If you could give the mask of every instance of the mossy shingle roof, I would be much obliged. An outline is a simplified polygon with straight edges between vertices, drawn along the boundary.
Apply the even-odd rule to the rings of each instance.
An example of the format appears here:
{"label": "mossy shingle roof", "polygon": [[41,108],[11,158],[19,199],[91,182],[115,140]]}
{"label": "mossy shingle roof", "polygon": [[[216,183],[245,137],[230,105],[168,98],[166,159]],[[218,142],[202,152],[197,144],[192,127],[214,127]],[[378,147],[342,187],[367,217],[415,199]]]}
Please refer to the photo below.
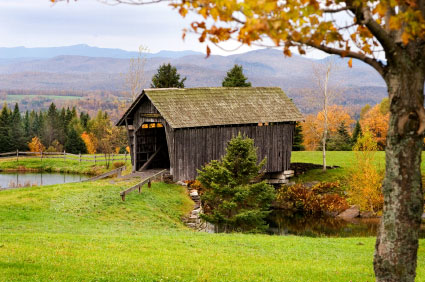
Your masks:
{"label": "mossy shingle roof", "polygon": [[200,127],[222,125],[251,124],[255,123],[276,122],[301,121],[303,117],[292,101],[291,101],[279,87],[253,87],[233,88],[217,87],[215,88],[190,88],[146,89],[133,104],[118,123],[118,125],[122,125],[125,117],[129,115],[135,108],[145,94],[172,128]]}

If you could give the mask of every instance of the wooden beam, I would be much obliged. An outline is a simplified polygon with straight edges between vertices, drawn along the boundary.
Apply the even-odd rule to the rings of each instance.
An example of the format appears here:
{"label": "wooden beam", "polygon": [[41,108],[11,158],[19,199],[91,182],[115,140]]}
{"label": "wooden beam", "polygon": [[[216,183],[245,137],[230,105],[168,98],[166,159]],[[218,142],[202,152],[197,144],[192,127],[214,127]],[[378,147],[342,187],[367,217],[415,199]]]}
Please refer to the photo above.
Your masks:
{"label": "wooden beam", "polygon": [[162,146],[160,146],[154,154],[144,163],[142,167],[138,170],[139,172],[144,170],[152,161],[154,158],[159,152],[162,148]]}

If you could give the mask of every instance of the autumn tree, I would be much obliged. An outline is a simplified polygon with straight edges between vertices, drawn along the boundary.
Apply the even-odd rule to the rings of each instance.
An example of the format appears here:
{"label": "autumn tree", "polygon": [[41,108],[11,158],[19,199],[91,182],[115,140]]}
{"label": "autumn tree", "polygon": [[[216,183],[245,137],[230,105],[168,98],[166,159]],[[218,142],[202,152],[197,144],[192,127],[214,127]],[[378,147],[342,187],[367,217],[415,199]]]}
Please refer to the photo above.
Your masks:
{"label": "autumn tree", "polygon": [[[281,47],[286,56],[290,56],[294,48],[303,55],[308,46],[328,53],[350,58],[348,65],[352,66],[352,59],[358,59],[374,68],[386,82],[390,103],[389,127],[386,144],[386,170],[383,189],[385,203],[377,240],[374,261],[374,268],[377,281],[414,281],[416,274],[419,229],[423,210],[423,194],[420,168],[423,136],[425,129],[424,89],[425,75],[425,0],[398,1],[378,0],[363,1],[343,0],[299,0],[289,1],[267,0],[258,1],[238,0],[195,0],[191,1],[177,0],[170,3],[183,17],[190,11],[204,18],[191,23],[190,30],[198,33],[200,42],[210,41],[214,44],[233,39],[245,44],[272,42],[274,46]],[[120,3],[141,4],[162,2],[147,0],[111,0]],[[207,55],[212,52],[207,45]]]}
{"label": "autumn tree", "polygon": [[177,71],[176,67],[172,66],[169,62],[168,64],[164,64],[159,67],[156,74],[152,77],[152,81],[151,86],[153,88],[184,88],[184,82],[186,78],[187,77],[180,79],[180,75]]}
{"label": "autumn tree", "polygon": [[376,105],[366,112],[360,122],[362,128],[367,128],[372,133],[378,144],[378,149],[383,150],[385,146],[388,128],[389,115],[387,103],[385,99],[381,103]]}
{"label": "autumn tree", "polygon": [[31,141],[28,145],[29,148],[31,152],[41,152],[45,151],[45,146],[42,144],[40,139],[36,136],[34,137],[33,137]]}
{"label": "autumn tree", "polygon": [[240,65],[235,64],[233,68],[232,69],[228,71],[226,76],[222,82],[222,86],[225,87],[251,87],[251,83],[247,82],[247,78],[243,73],[243,67]]}

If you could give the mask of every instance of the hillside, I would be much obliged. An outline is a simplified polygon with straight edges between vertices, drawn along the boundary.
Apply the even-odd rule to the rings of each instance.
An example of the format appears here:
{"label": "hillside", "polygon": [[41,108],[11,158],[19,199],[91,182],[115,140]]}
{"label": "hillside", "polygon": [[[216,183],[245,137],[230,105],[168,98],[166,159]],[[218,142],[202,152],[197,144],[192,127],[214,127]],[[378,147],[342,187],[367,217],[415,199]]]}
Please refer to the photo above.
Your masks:
{"label": "hillside", "polygon": [[[36,88],[39,92],[43,90],[110,91],[120,91],[125,90],[123,73],[127,72],[129,64],[129,58],[137,53],[113,49],[105,49],[79,45],[74,47],[52,48],[27,48],[5,52],[5,48],[0,48],[0,90],[13,89],[31,90]],[[312,66],[315,60],[295,55],[286,59],[279,50],[265,49],[235,55],[223,56],[213,55],[207,59],[203,54],[190,51],[175,52],[171,51],[162,51],[156,54],[146,54],[146,60],[145,73],[147,82],[145,87],[149,87],[149,82],[159,65],[169,62],[177,67],[178,71],[187,78],[186,87],[220,86],[223,78],[228,70],[235,64],[239,64],[243,66],[246,75],[254,86],[280,86],[305,113],[315,110],[304,98],[303,94],[309,89],[314,88]],[[332,80],[341,90],[341,94],[336,103],[350,106],[356,111],[366,103],[375,104],[387,95],[384,82],[372,68],[359,61],[354,61],[353,68],[348,68],[346,60],[337,59],[341,63]]]}

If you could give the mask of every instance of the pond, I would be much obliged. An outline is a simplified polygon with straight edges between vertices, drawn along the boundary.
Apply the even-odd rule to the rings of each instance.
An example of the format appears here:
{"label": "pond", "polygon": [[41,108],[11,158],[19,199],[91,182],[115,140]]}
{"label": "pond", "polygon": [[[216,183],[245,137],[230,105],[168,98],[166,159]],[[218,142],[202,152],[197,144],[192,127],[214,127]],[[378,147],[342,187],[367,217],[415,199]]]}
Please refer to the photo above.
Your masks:
{"label": "pond", "polygon": [[45,173],[35,172],[0,172],[0,188],[13,188],[33,186],[46,185],[61,184],[73,182],[79,182],[85,180],[90,177],[86,175],[77,174],[59,173],[51,173],[43,172]]}
{"label": "pond", "polygon": [[[316,237],[355,237],[376,236],[380,218],[358,218],[348,221],[333,217],[315,217],[298,214],[294,214],[290,215],[286,212],[281,210],[275,210],[268,216],[267,221],[269,225],[268,233],[278,235],[294,235]],[[421,227],[420,237],[425,239],[425,226],[423,223]]]}

